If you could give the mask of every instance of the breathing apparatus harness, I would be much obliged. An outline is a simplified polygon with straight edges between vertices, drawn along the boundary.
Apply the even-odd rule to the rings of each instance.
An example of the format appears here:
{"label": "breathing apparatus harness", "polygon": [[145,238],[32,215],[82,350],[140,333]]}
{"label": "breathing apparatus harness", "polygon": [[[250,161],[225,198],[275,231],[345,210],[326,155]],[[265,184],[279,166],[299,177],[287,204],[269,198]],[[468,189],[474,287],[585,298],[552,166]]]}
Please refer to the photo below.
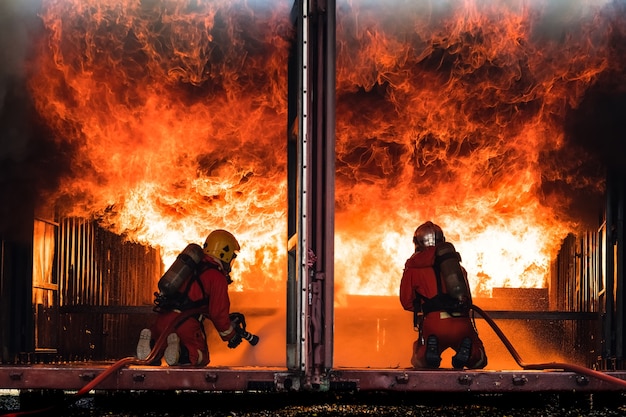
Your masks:
{"label": "breathing apparatus harness", "polygon": [[466,277],[460,264],[461,257],[452,244],[448,242],[441,242],[436,244],[435,249],[435,261],[433,267],[435,272],[437,287],[437,295],[431,298],[427,298],[416,292],[413,304],[414,308],[414,327],[420,332],[421,326],[424,316],[435,311],[444,311],[453,317],[468,317],[472,303],[471,295]]}
{"label": "breathing apparatus harness", "polygon": [[[199,277],[205,271],[212,268],[219,269],[218,266],[212,263],[202,261],[195,266],[191,271],[191,275],[183,282],[184,287],[183,291],[176,291],[171,293],[159,292],[154,292],[154,306],[153,311],[160,313],[170,311],[185,311],[202,307],[207,305],[209,298]],[[200,286],[203,296],[200,300],[192,301],[189,296],[189,292],[193,283],[196,283]]]}
{"label": "breathing apparatus harness", "polygon": [[[158,287],[159,291],[154,293],[154,306],[153,310],[158,313],[170,311],[184,311],[208,305],[208,296],[199,277],[208,269],[216,269],[222,272],[228,284],[232,283],[229,266],[216,259],[212,262],[205,260],[205,254],[202,248],[195,243],[191,243],[180,253],[172,264],[160,279],[158,283]],[[203,295],[202,299],[194,301],[189,298],[189,292],[193,283],[197,283],[200,287]]]}

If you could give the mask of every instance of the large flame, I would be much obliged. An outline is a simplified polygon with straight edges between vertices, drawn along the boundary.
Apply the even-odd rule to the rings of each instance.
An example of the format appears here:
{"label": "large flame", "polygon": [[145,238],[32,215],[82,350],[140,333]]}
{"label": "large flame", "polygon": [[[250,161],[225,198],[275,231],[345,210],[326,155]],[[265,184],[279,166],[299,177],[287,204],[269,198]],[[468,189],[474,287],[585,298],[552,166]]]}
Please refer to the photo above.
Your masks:
{"label": "large flame", "polygon": [[[394,4],[352,0],[337,3],[337,199],[335,281],[349,294],[396,294],[405,259],[412,253],[412,231],[424,220],[437,221],[462,255],[475,292],[485,295],[496,286],[545,287],[550,261],[564,236],[579,226],[568,210],[580,189],[596,192],[603,186],[597,178],[571,178],[590,157],[567,143],[563,128],[565,113],[578,104],[586,90],[607,67],[607,49],[610,20],[601,1],[407,1]],[[68,154],[73,176],[65,177],[55,197],[67,215],[95,216],[103,226],[137,241],[163,248],[166,265],[190,241],[200,242],[212,228],[227,228],[237,235],[243,247],[237,266],[243,288],[257,289],[285,281],[286,223],[287,60],[293,36],[289,1],[126,1],[44,0],[41,15],[45,32],[34,60],[29,84],[37,107]]]}
{"label": "large flame", "polygon": [[[589,156],[568,146],[563,133],[566,112],[576,106],[597,75],[607,68],[608,21],[600,17],[602,3],[535,1],[477,1],[448,1],[395,2],[397,7],[385,7],[365,1],[344,3],[338,8],[337,119],[338,157],[338,251],[339,271],[348,292],[388,294],[396,292],[401,263],[412,253],[411,236],[417,226],[428,219],[437,222],[461,253],[476,295],[489,295],[491,287],[546,287],[551,259],[568,231],[578,228],[577,219],[567,214],[572,198],[581,184],[594,192],[601,188],[600,180],[591,185],[572,174],[572,168],[589,161]],[[554,157],[570,150],[572,159]],[[562,182],[562,191],[549,189],[557,182]]]}
{"label": "large flame", "polygon": [[44,1],[42,17],[47,33],[36,59],[36,72],[30,82],[39,110],[55,128],[58,140],[72,145],[71,165],[75,175],[65,179],[59,194],[66,203],[66,214],[96,217],[104,227],[126,235],[130,239],[162,248],[166,266],[188,242],[201,243],[212,228],[228,228],[243,244],[236,271],[244,275],[252,270],[268,274],[262,279],[235,281],[256,290],[284,270],[286,233],[286,86],[287,60],[290,32],[287,2],[276,2],[271,8],[227,1],[217,4],[206,2],[135,2]]}

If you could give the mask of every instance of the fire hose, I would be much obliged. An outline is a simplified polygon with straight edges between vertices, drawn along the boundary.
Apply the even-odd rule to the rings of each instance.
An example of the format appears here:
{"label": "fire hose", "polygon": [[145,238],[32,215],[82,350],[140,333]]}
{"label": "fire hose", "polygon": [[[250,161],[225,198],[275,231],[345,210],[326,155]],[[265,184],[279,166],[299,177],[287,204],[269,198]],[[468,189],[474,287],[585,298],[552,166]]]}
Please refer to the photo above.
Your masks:
{"label": "fire hose", "polygon": [[[626,381],[589,368],[573,364],[554,362],[529,364],[524,362],[519,354],[507,337],[488,314],[478,306],[472,304],[471,309],[478,314],[486,321],[503,343],[515,361],[524,370],[564,370],[599,379],[626,388]],[[128,365],[149,365],[163,349],[166,342],[166,337],[176,326],[189,317],[199,314],[202,311],[192,310],[181,314],[166,330],[157,340],[148,357],[142,360],[132,357],[123,358],[112,365],[82,388],[70,398],[69,405],[89,392],[114,372]],[[245,331],[245,318],[237,312],[231,318],[237,326],[240,336],[254,346],[259,341],[258,337]],[[2,414],[2,416],[13,417],[32,415],[43,415],[60,406],[56,405],[42,409]]]}
{"label": "fire hose", "polygon": [[626,381],[589,368],[573,364],[555,362],[530,364],[523,362],[519,354],[502,331],[488,314],[476,305],[471,305],[472,310],[479,314],[489,325],[494,331],[503,343],[515,361],[522,369],[529,370],[546,370],[551,369],[555,370],[560,369],[599,379],[626,388]]}
{"label": "fire hose", "polygon": [[[61,403],[40,409],[25,411],[20,411],[1,414],[4,417],[33,416],[38,415],[46,415],[59,408],[69,406],[92,390],[109,377],[113,373],[122,368],[131,365],[150,365],[164,349],[167,342],[167,336],[171,333],[184,321],[191,317],[196,317],[203,313],[205,309],[201,308],[182,312],[176,319],[171,322],[156,341],[152,349],[146,358],[141,360],[136,357],[127,357],[119,360],[106,369],[74,394]],[[240,313],[231,313],[231,322],[238,336],[246,340],[253,346],[258,343],[259,337],[246,331],[245,317]]]}

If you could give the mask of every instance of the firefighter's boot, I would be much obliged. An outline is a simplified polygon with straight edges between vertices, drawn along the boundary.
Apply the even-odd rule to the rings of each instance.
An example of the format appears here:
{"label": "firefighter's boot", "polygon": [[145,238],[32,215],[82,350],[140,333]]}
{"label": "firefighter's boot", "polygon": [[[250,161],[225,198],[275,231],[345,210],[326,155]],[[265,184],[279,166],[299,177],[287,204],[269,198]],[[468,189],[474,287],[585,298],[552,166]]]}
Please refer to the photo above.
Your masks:
{"label": "firefighter's boot", "polygon": [[140,335],[136,350],[136,355],[139,360],[145,360],[149,355],[152,349],[151,342],[151,330],[145,327],[140,333]]}
{"label": "firefighter's boot", "polygon": [[179,364],[180,354],[180,340],[179,336],[175,333],[170,333],[167,338],[167,346],[164,352],[164,358],[166,363],[171,366]]}
{"label": "firefighter's boot", "polygon": [[469,360],[471,355],[472,347],[472,341],[469,337],[465,337],[462,341],[460,346],[456,354],[452,358],[452,364],[455,369],[461,369],[467,366]]}
{"label": "firefighter's boot", "polygon": [[430,335],[426,341],[426,345],[425,360],[428,368],[437,368],[440,366],[441,360],[440,354],[438,346],[438,338],[434,335]]}

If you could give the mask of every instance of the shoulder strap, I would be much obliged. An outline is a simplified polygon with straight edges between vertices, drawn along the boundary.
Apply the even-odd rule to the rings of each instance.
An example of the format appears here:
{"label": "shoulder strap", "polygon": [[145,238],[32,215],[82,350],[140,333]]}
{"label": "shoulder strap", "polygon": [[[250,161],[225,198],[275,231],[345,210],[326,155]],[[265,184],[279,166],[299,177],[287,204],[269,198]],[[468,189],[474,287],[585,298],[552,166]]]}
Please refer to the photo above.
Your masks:
{"label": "shoulder strap", "polygon": [[[153,310],[157,312],[165,311],[178,310],[184,311],[203,307],[207,304],[209,297],[204,287],[202,282],[199,278],[202,273],[207,270],[213,268],[217,269],[217,265],[207,262],[200,262],[196,267],[191,277],[185,282],[183,291],[175,293],[169,296],[165,297],[160,296],[159,293],[155,293],[155,307]],[[190,289],[194,282],[197,282],[200,287],[203,296],[200,300],[192,301],[189,297]]]}
{"label": "shoulder strap", "polygon": [[442,284],[441,279],[441,272],[440,263],[439,263],[437,258],[436,257],[433,267],[435,273],[437,288],[437,294],[439,295],[443,294]]}
{"label": "shoulder strap", "polygon": [[[187,300],[189,299],[188,295],[192,284],[195,282],[199,285],[203,295],[203,299],[199,300],[203,302],[208,299],[208,295],[206,292],[200,277],[203,272],[209,269],[217,269],[216,265],[212,263],[206,262],[201,261],[196,267],[194,271],[193,275],[188,281],[184,291],[183,292],[184,296]],[[193,303],[200,303],[198,301]]]}

